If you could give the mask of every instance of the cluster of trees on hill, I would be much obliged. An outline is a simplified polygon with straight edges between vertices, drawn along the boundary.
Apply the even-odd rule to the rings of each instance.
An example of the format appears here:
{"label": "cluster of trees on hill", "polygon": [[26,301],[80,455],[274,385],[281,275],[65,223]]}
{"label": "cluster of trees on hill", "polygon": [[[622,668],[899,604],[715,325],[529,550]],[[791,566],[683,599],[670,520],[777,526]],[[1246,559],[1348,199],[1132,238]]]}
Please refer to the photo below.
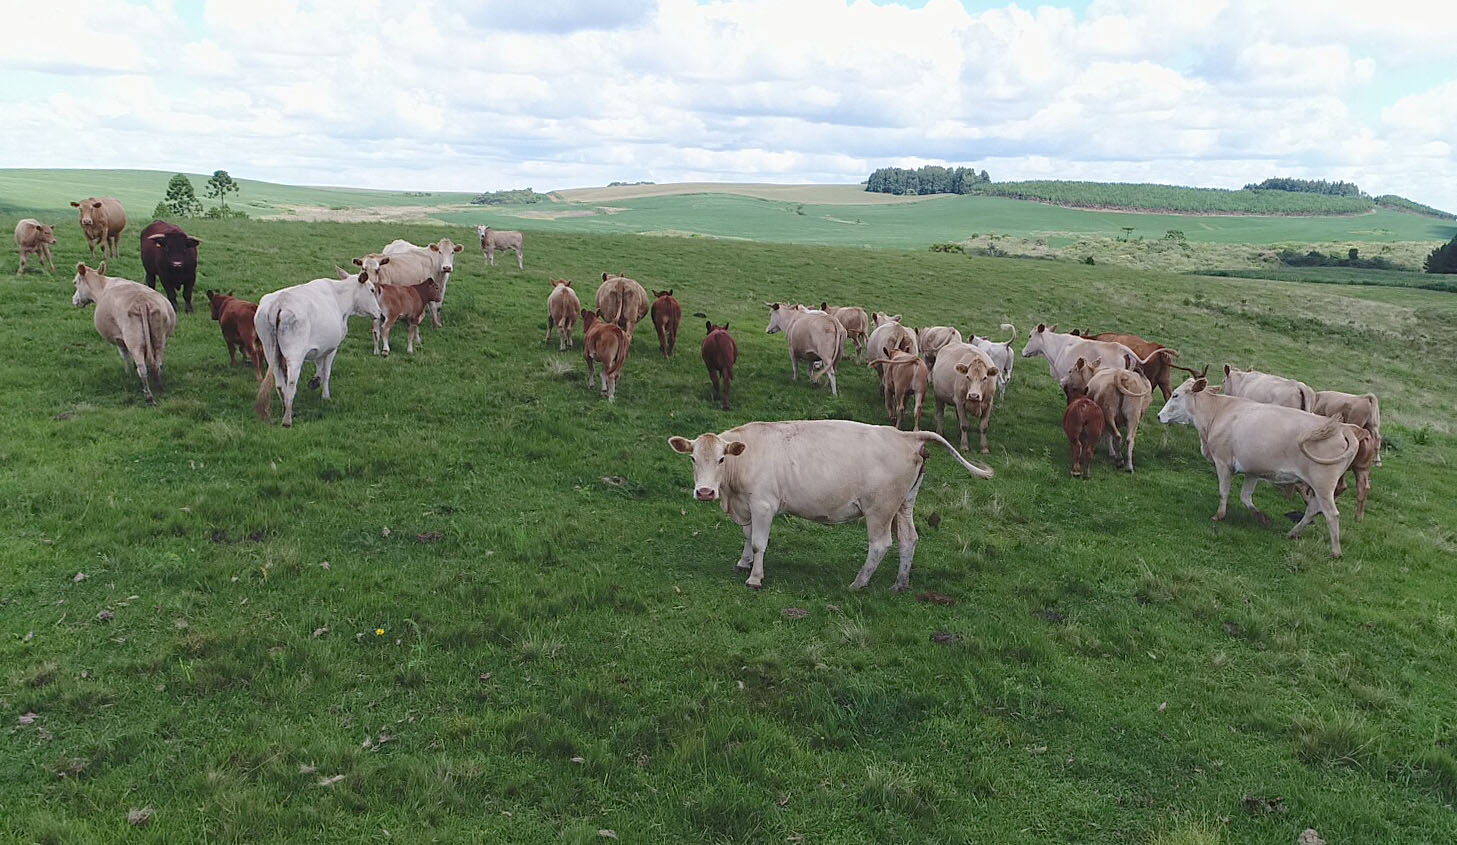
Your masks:
{"label": "cluster of trees on hill", "polygon": [[1293,249],[1285,248],[1278,253],[1280,261],[1288,266],[1301,267],[1347,267],[1361,269],[1392,270],[1397,268],[1391,261],[1381,256],[1370,258],[1360,257],[1358,248],[1350,248],[1345,257],[1324,253],[1314,250],[1303,253]]}
{"label": "cluster of trees on hill", "polygon": [[611,181],[606,187],[631,186],[653,185],[657,183],[645,180],[643,181]]}
{"label": "cluster of trees on hill", "polygon": [[470,204],[481,205],[508,205],[531,204],[543,201],[547,195],[537,193],[531,188],[519,189],[481,193],[470,200]]}
{"label": "cluster of trees on hill", "polygon": [[1346,197],[1368,197],[1356,184],[1342,181],[1331,182],[1324,180],[1309,180],[1290,178],[1270,178],[1258,183],[1245,184],[1244,191],[1272,190]]}
{"label": "cluster of trees on hill", "polygon": [[1424,264],[1425,272],[1433,274],[1457,274],[1457,235],[1447,244],[1437,247],[1427,257]]}
{"label": "cluster of trees on hill", "polygon": [[1113,183],[1049,180],[1045,181],[1006,182],[977,185],[975,193],[1085,208],[1110,208],[1151,212],[1166,211],[1201,214],[1218,213],[1247,214],[1353,214],[1369,210],[1373,205],[1371,199],[1295,192],[1199,188],[1141,183]]}
{"label": "cluster of trees on hill", "polygon": [[229,208],[227,204],[227,194],[240,192],[240,187],[225,170],[218,170],[207,180],[204,195],[218,201],[218,205],[205,210],[195,191],[190,179],[184,174],[175,174],[169,181],[163,200],[154,208],[153,217],[161,219],[171,219],[197,217],[217,218],[246,217],[246,213]]}
{"label": "cluster of trees on hill", "polygon": [[900,195],[957,194],[973,193],[975,186],[991,182],[985,169],[978,173],[975,169],[963,167],[950,168],[928,165],[914,170],[891,167],[877,169],[871,173],[866,183],[866,191]]}

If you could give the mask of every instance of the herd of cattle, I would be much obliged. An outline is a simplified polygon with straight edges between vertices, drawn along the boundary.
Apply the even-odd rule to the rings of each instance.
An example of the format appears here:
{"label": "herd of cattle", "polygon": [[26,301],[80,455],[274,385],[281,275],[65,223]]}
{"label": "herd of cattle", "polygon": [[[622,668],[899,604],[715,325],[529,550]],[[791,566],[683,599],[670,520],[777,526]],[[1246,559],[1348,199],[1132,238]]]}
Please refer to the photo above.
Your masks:
{"label": "herd of cattle", "polygon": [[[749,571],[748,587],[762,586],[763,555],[773,517],[788,512],[823,524],[866,519],[870,549],[852,588],[865,587],[894,539],[901,555],[894,591],[906,589],[917,537],[913,512],[931,442],[945,449],[975,477],[992,478],[993,471],[967,461],[941,434],[946,406],[956,408],[961,450],[968,450],[968,428],[975,421],[983,454],[989,453],[988,428],[996,398],[1005,399],[1015,360],[1016,327],[1003,323],[1004,342],[973,335],[968,343],[954,326],[909,329],[895,316],[822,304],[769,303],[767,333],[784,333],[794,381],[803,362],[813,384],[824,378],[835,395],[848,340],[855,360],[877,371],[890,427],[839,420],[756,422],[695,438],[671,437],[670,448],[692,457],[696,500],[717,502],[744,530],[744,548],[737,568]],[[1363,518],[1372,467],[1382,465],[1378,397],[1312,389],[1296,379],[1224,366],[1224,385],[1212,387],[1205,375],[1174,364],[1177,351],[1131,334],[1058,333],[1055,326],[1037,325],[1020,357],[1043,357],[1067,399],[1063,420],[1073,476],[1089,476],[1096,444],[1104,438],[1113,463],[1133,473],[1137,431],[1157,386],[1165,400],[1158,420],[1195,426],[1203,453],[1215,466],[1220,490],[1216,521],[1224,518],[1233,474],[1245,475],[1239,499],[1262,525],[1271,522],[1253,503],[1252,492],[1260,480],[1302,493],[1308,504],[1288,536],[1295,537],[1320,513],[1326,517],[1332,555],[1340,556],[1339,518],[1335,503],[1349,471],[1355,475],[1358,521]],[[437,328],[459,245],[447,238],[422,247],[400,239],[352,261],[357,270],[274,291],[255,304],[212,290],[207,291],[213,320],[219,322],[232,365],[240,352],[260,381],[255,410],[268,420],[275,391],[284,399],[283,426],[290,425],[303,363],[315,361],[314,387],[330,398],[330,371],[352,315],[372,320],[375,354],[388,356],[390,329],[402,318],[408,326],[407,350],[413,353],[426,315]],[[140,235],[145,286],[78,262],[73,305],[96,303],[94,326],[137,370],[148,403],[161,388],[165,343],[176,328],[177,292],[191,313],[199,241],[172,224],[156,221]],[[559,351],[572,347],[579,318],[588,385],[614,401],[637,325],[650,314],[664,359],[674,356],[682,309],[671,290],[651,292],[621,273],[603,273],[593,308],[584,308],[569,280],[553,280],[547,298],[547,343],[555,332]],[[119,201],[94,197],[75,203],[90,250],[114,258],[126,218]],[[728,411],[737,347],[727,325],[708,322],[700,350],[717,400]],[[54,227],[26,218],[15,229],[22,274],[32,253],[53,270]],[[514,251],[523,270],[523,234],[476,227],[487,266],[498,249]],[[936,433],[919,431],[927,390],[935,403]],[[1191,376],[1175,389],[1170,382],[1174,368]]]}

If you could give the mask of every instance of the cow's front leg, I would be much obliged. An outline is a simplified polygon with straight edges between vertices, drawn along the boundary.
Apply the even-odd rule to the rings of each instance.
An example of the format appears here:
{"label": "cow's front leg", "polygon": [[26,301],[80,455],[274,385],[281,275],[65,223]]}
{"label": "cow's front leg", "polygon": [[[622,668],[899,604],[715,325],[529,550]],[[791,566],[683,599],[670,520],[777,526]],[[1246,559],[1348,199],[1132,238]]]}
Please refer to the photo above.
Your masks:
{"label": "cow's front leg", "polygon": [[1242,485],[1240,492],[1240,500],[1255,519],[1263,526],[1268,527],[1271,523],[1270,518],[1256,507],[1253,501],[1253,493],[1259,481],[1258,477],[1247,476]]}
{"label": "cow's front leg", "polygon": [[750,541],[750,550],[752,557],[750,574],[745,583],[747,587],[756,590],[762,588],[763,574],[763,557],[768,541],[774,513],[768,510],[756,510],[752,515],[749,527]]}
{"label": "cow's front leg", "polygon": [[991,411],[988,407],[987,410],[981,415],[979,424],[980,450],[980,454],[990,454],[989,445],[987,435]]}
{"label": "cow's front leg", "polygon": [[373,318],[372,323],[373,354],[377,356],[381,354],[381,322],[380,318]]}
{"label": "cow's front leg", "polygon": [[1219,496],[1219,505],[1216,513],[1213,517],[1213,521],[1223,521],[1226,515],[1228,498],[1232,484],[1233,466],[1217,461],[1215,466],[1218,478]]}

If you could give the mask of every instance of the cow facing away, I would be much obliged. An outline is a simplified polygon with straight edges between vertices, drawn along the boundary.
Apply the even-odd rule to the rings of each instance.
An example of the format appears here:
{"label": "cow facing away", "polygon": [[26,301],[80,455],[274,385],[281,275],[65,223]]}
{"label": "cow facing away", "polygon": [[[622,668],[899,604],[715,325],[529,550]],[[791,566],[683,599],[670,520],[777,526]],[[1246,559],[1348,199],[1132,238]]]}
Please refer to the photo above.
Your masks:
{"label": "cow facing away", "polygon": [[587,388],[592,389],[594,362],[601,363],[601,394],[611,401],[615,401],[615,391],[629,352],[631,336],[615,323],[604,320],[601,313],[583,309],[582,313],[584,332],[584,355],[587,371]]}
{"label": "cow facing away", "polygon": [[318,279],[267,294],[261,298],[254,320],[255,330],[262,345],[268,368],[255,402],[255,411],[261,420],[271,419],[271,402],[276,386],[284,401],[283,427],[292,427],[294,402],[304,362],[315,361],[316,371],[310,387],[322,385],[321,399],[330,400],[330,376],[334,359],[346,335],[349,316],[360,316],[375,320],[381,316],[378,291],[369,270],[341,279]]}
{"label": "cow facing away", "polygon": [[231,291],[226,294],[207,289],[206,294],[209,301],[211,318],[219,324],[228,350],[230,368],[236,365],[236,353],[240,351],[255,369],[255,380],[261,381],[264,376],[265,361],[254,323],[257,308],[256,304],[234,297]]}
{"label": "cow facing away", "polygon": [[372,331],[375,355],[390,356],[389,337],[396,322],[403,317],[407,323],[407,353],[412,354],[416,345],[424,346],[419,334],[419,327],[427,311],[428,303],[438,300],[439,289],[434,280],[428,278],[423,282],[410,286],[383,284],[378,285],[381,317],[373,321]]}
{"label": "cow facing away", "polygon": [[579,299],[571,286],[570,280],[550,280],[551,291],[548,297],[548,321],[546,334],[544,341],[550,341],[554,328],[558,334],[559,352],[573,346],[573,332],[581,307]]}
{"label": "cow facing away", "polygon": [[1003,322],[1000,326],[1001,330],[1010,332],[1009,338],[1002,342],[995,342],[985,337],[973,335],[970,343],[984,353],[998,369],[998,390],[1001,398],[1005,400],[1005,394],[1013,372],[1016,356],[1013,346],[1016,336],[1015,325]]}
{"label": "cow facing away", "polygon": [[661,353],[664,358],[674,354],[676,343],[676,338],[681,318],[681,308],[671,289],[666,291],[653,291],[654,302],[651,307],[652,320],[659,339]]}
{"label": "cow facing away", "polygon": [[625,331],[630,339],[635,331],[635,327],[649,312],[649,299],[646,291],[637,281],[618,274],[611,274],[603,272],[603,280],[596,292],[595,299],[596,309],[604,320],[616,324]]}
{"label": "cow facing away", "polygon": [[869,317],[863,308],[851,306],[829,306],[827,302],[822,302],[819,310],[824,311],[837,320],[846,330],[846,335],[854,347],[856,354],[856,363],[860,363],[863,359],[865,345],[868,339],[869,327]]}
{"label": "cow facing away", "polygon": [[1316,391],[1313,396],[1312,412],[1359,426],[1371,434],[1374,439],[1374,465],[1379,468],[1382,464],[1381,460],[1382,438],[1380,428],[1381,422],[1379,401],[1376,395],[1370,393],[1358,395],[1334,391]]}
{"label": "cow facing away", "polygon": [[372,277],[373,282],[409,286],[418,284],[427,279],[434,279],[439,288],[439,298],[427,304],[431,317],[432,326],[439,329],[442,325],[441,314],[443,302],[453,271],[455,255],[463,250],[463,246],[456,244],[448,237],[422,248],[402,239],[397,239],[385,247],[381,254],[388,256],[391,261],[382,263],[378,277]]}
{"label": "cow facing away", "polygon": [[958,418],[961,449],[968,450],[968,420],[975,419],[979,421],[980,451],[983,455],[989,452],[987,433],[996,394],[996,381],[998,370],[984,353],[970,344],[951,344],[941,349],[931,375],[936,408],[936,425],[938,434],[942,432],[945,406],[949,404],[955,407]]}
{"label": "cow facing away", "polygon": [[146,277],[146,284],[155,290],[157,281],[161,281],[165,293],[175,312],[177,308],[177,293],[179,289],[183,291],[186,313],[194,312],[192,300],[196,279],[199,240],[186,234],[184,230],[173,224],[158,220],[148,225],[141,233],[140,254]]}
{"label": "cow facing away", "polygon": [[1103,412],[1108,441],[1108,453],[1115,465],[1125,467],[1130,473],[1134,471],[1134,451],[1139,424],[1151,402],[1152,386],[1148,379],[1131,367],[1131,361],[1124,361],[1125,369],[1102,367],[1100,361],[1089,361],[1079,358],[1064,379],[1064,386],[1069,397],[1086,396],[1096,403]]}
{"label": "cow facing away", "polygon": [[75,291],[72,302],[78,308],[95,302],[94,325],[103,339],[117,346],[125,365],[135,365],[147,403],[153,406],[156,402],[150,380],[155,379],[158,393],[164,389],[163,374],[165,346],[176,325],[176,315],[166,298],[137,282],[105,275],[106,265],[103,261],[98,269],[89,268],[85,263],[78,263],[74,280]]}
{"label": "cow facing away", "polygon": [[1069,443],[1072,476],[1090,478],[1095,448],[1104,431],[1105,419],[1102,409],[1092,400],[1085,396],[1076,396],[1068,403],[1063,420],[1063,429]]}
{"label": "cow facing away", "polygon": [[948,326],[933,326],[919,329],[915,333],[918,348],[928,367],[934,367],[936,356],[940,348],[952,343],[963,344],[963,336],[958,329]]}
{"label": "cow facing away", "polygon": [[53,273],[56,269],[50,248],[57,243],[52,225],[43,224],[32,218],[18,220],[14,233],[16,246],[19,253],[19,266],[16,276],[25,274],[29,255],[34,254],[39,256],[39,263],[43,270],[47,268]]}
{"label": "cow facing away", "polygon": [[122,205],[119,200],[111,197],[89,197],[85,200],[70,202],[71,206],[78,209],[79,222],[87,241],[91,258],[94,259],[97,246],[102,248],[103,258],[109,257],[114,258],[119,255],[118,241],[121,233],[125,228],[127,219]]}
{"label": "cow facing away", "polygon": [[524,270],[524,234],[519,231],[495,230],[488,226],[476,225],[476,230],[479,237],[484,261],[487,266],[494,266],[496,249],[514,251],[518,260],[518,270]]}
{"label": "cow facing away", "polygon": [[1282,406],[1304,411],[1312,411],[1315,401],[1315,392],[1307,385],[1300,381],[1253,370],[1241,370],[1226,364],[1224,368],[1225,376],[1223,387],[1223,395],[1241,397],[1264,403]]}
{"label": "cow facing away", "polygon": [[910,353],[898,350],[891,358],[871,361],[866,366],[882,365],[884,374],[882,388],[887,414],[894,427],[900,428],[904,415],[905,400],[908,395],[914,396],[913,421],[912,430],[918,430],[929,376],[929,371],[925,361]]}
{"label": "cow facing away", "polygon": [[729,323],[716,327],[710,321],[706,321],[706,335],[701,347],[701,353],[712,384],[714,397],[721,399],[721,408],[726,411],[730,409],[730,388],[737,356],[736,344],[729,332]]}
{"label": "cow facing away", "polygon": [[838,395],[836,369],[844,348],[846,333],[845,326],[823,311],[810,311],[802,305],[775,303],[770,305],[770,314],[766,334],[781,332],[785,334],[791,360],[792,380],[797,380],[797,368],[800,361],[807,361],[810,369],[809,379],[812,384],[817,383],[821,374],[827,375],[832,395]]}
{"label": "cow facing away", "polygon": [[1358,452],[1360,428],[1296,409],[1213,392],[1205,379],[1189,379],[1179,386],[1158,414],[1161,423],[1192,424],[1198,431],[1202,453],[1214,464],[1218,478],[1220,503],[1213,520],[1224,520],[1233,474],[1243,472],[1245,479],[1240,491],[1240,501],[1261,524],[1270,525],[1270,519],[1255,507],[1252,496],[1259,480],[1279,485],[1303,482],[1312,490],[1304,515],[1287,536],[1295,539],[1319,512],[1326,516],[1332,557],[1341,556],[1339,516],[1334,499],[1336,485]]}
{"label": "cow facing away", "polygon": [[[920,354],[915,334],[900,324],[901,316],[872,313],[870,318],[871,322],[871,331],[867,344],[867,359],[872,361],[878,359],[888,359],[897,351],[904,351],[916,355]],[[883,368],[875,364],[874,369],[880,374],[883,382]]]}
{"label": "cow facing away", "polygon": [[914,523],[914,506],[923,478],[929,442],[943,447],[976,478],[993,478],[994,472],[968,462],[943,438],[931,432],[912,432],[842,420],[801,421],[753,422],[718,434],[706,433],[696,438],[671,437],[668,441],[673,451],[693,456],[693,498],[704,502],[719,501],[723,510],[743,529],[744,547],[736,568],[749,571],[747,587],[760,589],[764,578],[763,559],[774,517],[784,512],[826,525],[866,520],[869,542],[865,563],[849,588],[865,588],[895,537],[899,546],[900,565],[892,591],[906,590],[918,535]]}

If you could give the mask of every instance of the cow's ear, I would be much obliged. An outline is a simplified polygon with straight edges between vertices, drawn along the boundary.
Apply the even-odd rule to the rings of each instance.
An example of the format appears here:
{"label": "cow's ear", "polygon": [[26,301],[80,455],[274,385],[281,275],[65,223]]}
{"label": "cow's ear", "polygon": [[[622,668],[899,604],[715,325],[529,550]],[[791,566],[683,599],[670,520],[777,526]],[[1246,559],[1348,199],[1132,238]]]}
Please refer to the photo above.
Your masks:
{"label": "cow's ear", "polygon": [[1194,381],[1191,391],[1196,393],[1204,390],[1208,383],[1206,378],[1199,378]]}
{"label": "cow's ear", "polygon": [[772,304],[771,305],[771,311],[775,311],[779,310],[780,306],[778,303],[774,303]]}
{"label": "cow's ear", "polygon": [[85,262],[78,262],[76,266],[76,272],[79,274],[84,275],[87,269]]}
{"label": "cow's ear", "polygon": [[96,271],[100,275],[105,275],[107,267],[107,263],[104,259],[100,264]]}
{"label": "cow's ear", "polygon": [[725,455],[736,456],[743,454],[746,449],[746,444],[741,441],[727,441],[724,449]]}
{"label": "cow's ear", "polygon": [[999,375],[999,368],[993,367],[988,369],[987,374],[988,377],[995,377]]}
{"label": "cow's ear", "polygon": [[711,321],[706,321],[706,333],[712,333],[714,327]]}
{"label": "cow's ear", "polygon": [[723,325],[722,329],[727,332],[729,328],[729,324],[727,322]]}
{"label": "cow's ear", "polygon": [[969,367],[969,365],[965,363],[957,363],[954,367],[955,371],[962,374],[967,374]]}
{"label": "cow's ear", "polygon": [[1036,330],[1039,333],[1045,332],[1046,328],[1045,324],[1039,323]]}
{"label": "cow's ear", "polygon": [[362,270],[358,275],[357,281],[362,285],[366,283],[369,279],[369,275],[367,270]]}
{"label": "cow's ear", "polygon": [[672,295],[673,297],[673,291],[674,290],[670,289],[667,291],[667,295],[671,297]]}
{"label": "cow's ear", "polygon": [[683,454],[691,454],[693,450],[693,446],[692,442],[680,436],[673,436],[667,439],[670,446],[675,452]]}
{"label": "cow's ear", "polygon": [[235,296],[235,292],[230,290],[231,291],[228,291],[226,295],[230,297],[231,297]]}
{"label": "cow's ear", "polygon": [[1057,326],[1054,323],[1048,330],[1049,332],[1053,332],[1054,334],[1057,330]]}
{"label": "cow's ear", "polygon": [[77,207],[78,208],[80,207],[80,203],[76,201],[73,201],[69,204],[73,207]]}
{"label": "cow's ear", "polygon": [[1229,364],[1225,364],[1223,369],[1226,379],[1228,378],[1231,372],[1231,368]]}
{"label": "cow's ear", "polygon": [[355,266],[363,267],[363,262],[361,258],[354,258],[352,262]]}
{"label": "cow's ear", "polygon": [[454,252],[457,253],[463,251],[463,245],[457,244],[454,248]]}
{"label": "cow's ear", "polygon": [[604,282],[609,278],[609,274],[608,273],[604,271],[602,275],[602,279]]}
{"label": "cow's ear", "polygon": [[341,267],[336,264],[336,272],[338,279],[343,280],[348,278],[349,274]]}
{"label": "cow's ear", "polygon": [[186,241],[186,245],[190,248],[194,248],[198,247],[201,243],[200,239],[189,237]]}
{"label": "cow's ear", "polygon": [[98,201],[93,203],[93,208],[100,208],[102,207],[102,203]]}
{"label": "cow's ear", "polygon": [[437,243],[433,243],[429,245],[429,249],[434,252],[440,252],[440,249]]}
{"label": "cow's ear", "polygon": [[571,288],[572,284],[570,280],[562,280],[562,284],[566,287]]}
{"label": "cow's ear", "polygon": [[391,259],[388,256],[380,258],[378,262],[379,266],[384,266],[389,264]]}
{"label": "cow's ear", "polygon": [[1084,358],[1081,357],[1077,359],[1073,369],[1080,369],[1084,367],[1086,362]]}

